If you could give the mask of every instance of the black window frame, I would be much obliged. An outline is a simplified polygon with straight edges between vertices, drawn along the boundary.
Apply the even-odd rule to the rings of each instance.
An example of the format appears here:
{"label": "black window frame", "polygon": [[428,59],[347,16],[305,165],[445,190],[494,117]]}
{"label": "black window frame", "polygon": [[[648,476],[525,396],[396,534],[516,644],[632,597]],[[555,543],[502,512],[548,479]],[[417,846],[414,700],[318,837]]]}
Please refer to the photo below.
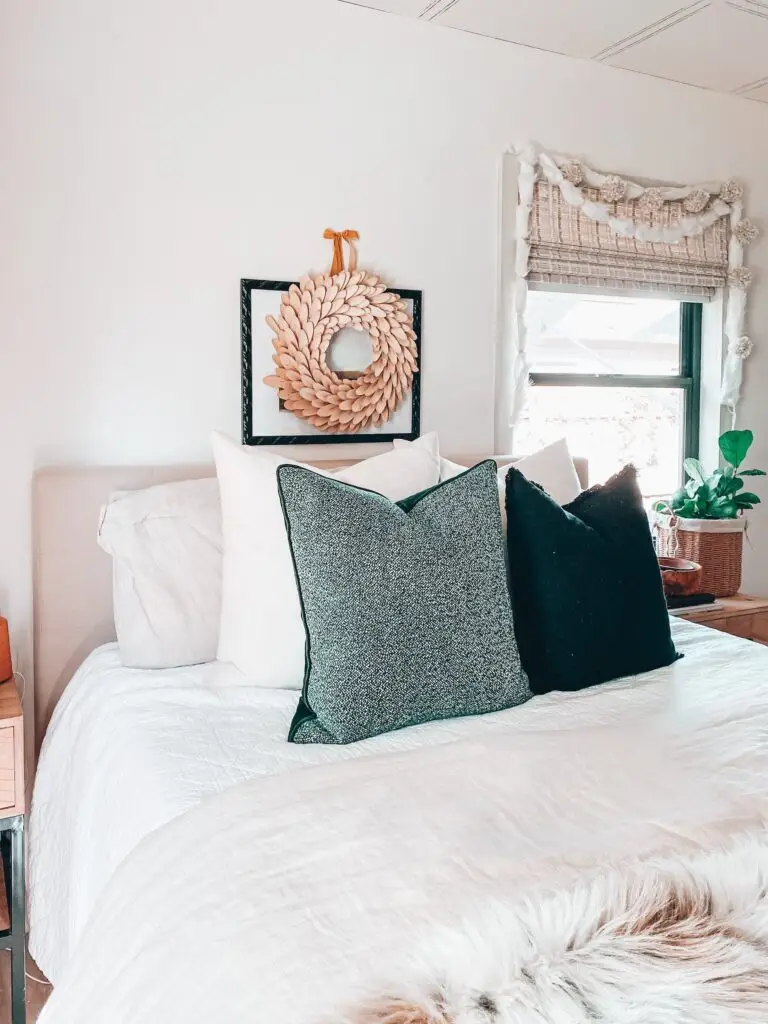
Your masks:
{"label": "black window frame", "polygon": [[682,441],[683,448],[682,459],[699,456],[701,392],[701,372],[702,304],[693,302],[680,302],[680,373],[675,375],[583,374],[559,373],[530,373],[532,386],[653,388],[678,389],[684,392],[684,415]]}

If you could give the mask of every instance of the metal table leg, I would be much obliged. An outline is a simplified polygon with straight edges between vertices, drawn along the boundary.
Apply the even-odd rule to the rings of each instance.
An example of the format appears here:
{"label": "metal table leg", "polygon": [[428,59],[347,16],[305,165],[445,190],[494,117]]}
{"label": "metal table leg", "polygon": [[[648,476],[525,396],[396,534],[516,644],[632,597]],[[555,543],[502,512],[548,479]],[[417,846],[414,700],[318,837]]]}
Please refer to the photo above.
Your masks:
{"label": "metal table leg", "polygon": [[9,950],[11,955],[11,984],[12,1024],[26,1024],[26,974],[25,970],[26,938],[25,863],[24,840],[24,822],[23,815],[0,820],[0,849],[2,853],[6,897],[10,928],[0,936],[0,948]]}
{"label": "metal table leg", "polygon": [[11,897],[9,906],[11,933],[11,980],[12,1002],[12,1024],[25,1024],[26,1018],[26,930],[25,875],[24,819],[19,815],[12,829],[10,854],[11,866]]}

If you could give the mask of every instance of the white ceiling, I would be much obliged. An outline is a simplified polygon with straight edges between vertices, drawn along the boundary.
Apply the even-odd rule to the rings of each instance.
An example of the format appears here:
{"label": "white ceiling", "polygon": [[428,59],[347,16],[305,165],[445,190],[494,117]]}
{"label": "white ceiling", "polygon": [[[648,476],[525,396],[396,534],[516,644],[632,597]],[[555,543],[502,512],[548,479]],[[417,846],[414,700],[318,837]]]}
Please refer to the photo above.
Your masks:
{"label": "white ceiling", "polygon": [[362,6],[409,16],[445,26],[576,57],[589,58],[614,66],[768,103],[768,0],[589,0],[588,4],[569,0],[343,0]]}

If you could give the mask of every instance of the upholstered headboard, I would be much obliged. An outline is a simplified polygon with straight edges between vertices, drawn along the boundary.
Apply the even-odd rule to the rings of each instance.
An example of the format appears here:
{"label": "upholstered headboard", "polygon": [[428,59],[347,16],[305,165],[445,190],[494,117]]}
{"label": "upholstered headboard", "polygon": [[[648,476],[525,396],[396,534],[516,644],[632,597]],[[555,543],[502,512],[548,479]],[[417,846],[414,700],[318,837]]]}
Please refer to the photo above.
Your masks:
{"label": "upholstered headboard", "polygon": [[[180,465],[173,467],[65,468],[42,469],[36,474],[33,487],[34,577],[35,738],[38,748],[57,701],[78,666],[96,646],[115,639],[112,599],[111,559],[95,542],[100,509],[113,491],[139,489],[161,483],[213,476],[213,467],[202,465]],[[575,460],[582,485],[587,486],[588,468],[585,460]],[[329,469],[349,465],[353,460],[315,461]],[[452,456],[452,460],[469,466],[478,458]]]}

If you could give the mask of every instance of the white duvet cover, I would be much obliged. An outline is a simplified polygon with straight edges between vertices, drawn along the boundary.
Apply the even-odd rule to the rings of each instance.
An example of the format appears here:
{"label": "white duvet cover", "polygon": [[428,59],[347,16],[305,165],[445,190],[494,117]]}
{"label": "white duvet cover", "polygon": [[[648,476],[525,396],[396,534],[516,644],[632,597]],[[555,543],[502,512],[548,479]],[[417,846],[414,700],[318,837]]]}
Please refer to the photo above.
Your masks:
{"label": "white duvet cover", "polygon": [[[293,707],[260,690],[263,708],[233,686],[179,682],[179,671],[163,674],[166,683],[137,694],[133,706],[126,677],[115,673],[134,728],[125,728],[126,711],[107,711],[82,674],[57,715],[38,780],[32,828],[52,830],[33,846],[33,950],[47,971],[55,961],[55,991],[40,1021],[46,1024],[182,1024],[308,1024],[321,1019],[378,977],[422,929],[450,920],[491,897],[510,897],[561,884],[602,865],[649,854],[705,847],[764,821],[768,778],[768,652],[761,646],[679,622],[674,635],[686,658],[670,668],[574,695],[551,695],[495,716],[424,726],[350,748],[292,748],[281,740]],[[55,930],[66,934],[72,956],[57,958],[50,939],[57,899],[68,906]],[[139,754],[128,749],[141,728],[166,723]],[[190,737],[208,731],[207,758],[190,757]],[[206,794],[225,789],[161,828],[156,827]],[[261,752],[242,763],[251,736]],[[284,768],[306,765],[308,756],[318,766],[286,775]],[[279,776],[232,784],[250,775],[276,772]],[[164,793],[142,809],[149,790]],[[134,762],[141,762],[141,785],[136,788]],[[81,874],[95,878],[83,891]],[[158,753],[164,734],[170,750]]]}
{"label": "white duvet cover", "polygon": [[412,749],[425,743],[446,742],[490,723],[450,721],[399,732],[344,747],[287,744],[286,737],[299,698],[299,692],[250,686],[241,672],[228,662],[153,671],[123,668],[116,643],[96,649],[84,662],[65,691],[46,734],[36,776],[30,822],[30,950],[47,977],[57,983],[97,899],[115,869],[147,834],[211,796],[251,778],[268,776],[303,767],[360,757],[370,753]]}

